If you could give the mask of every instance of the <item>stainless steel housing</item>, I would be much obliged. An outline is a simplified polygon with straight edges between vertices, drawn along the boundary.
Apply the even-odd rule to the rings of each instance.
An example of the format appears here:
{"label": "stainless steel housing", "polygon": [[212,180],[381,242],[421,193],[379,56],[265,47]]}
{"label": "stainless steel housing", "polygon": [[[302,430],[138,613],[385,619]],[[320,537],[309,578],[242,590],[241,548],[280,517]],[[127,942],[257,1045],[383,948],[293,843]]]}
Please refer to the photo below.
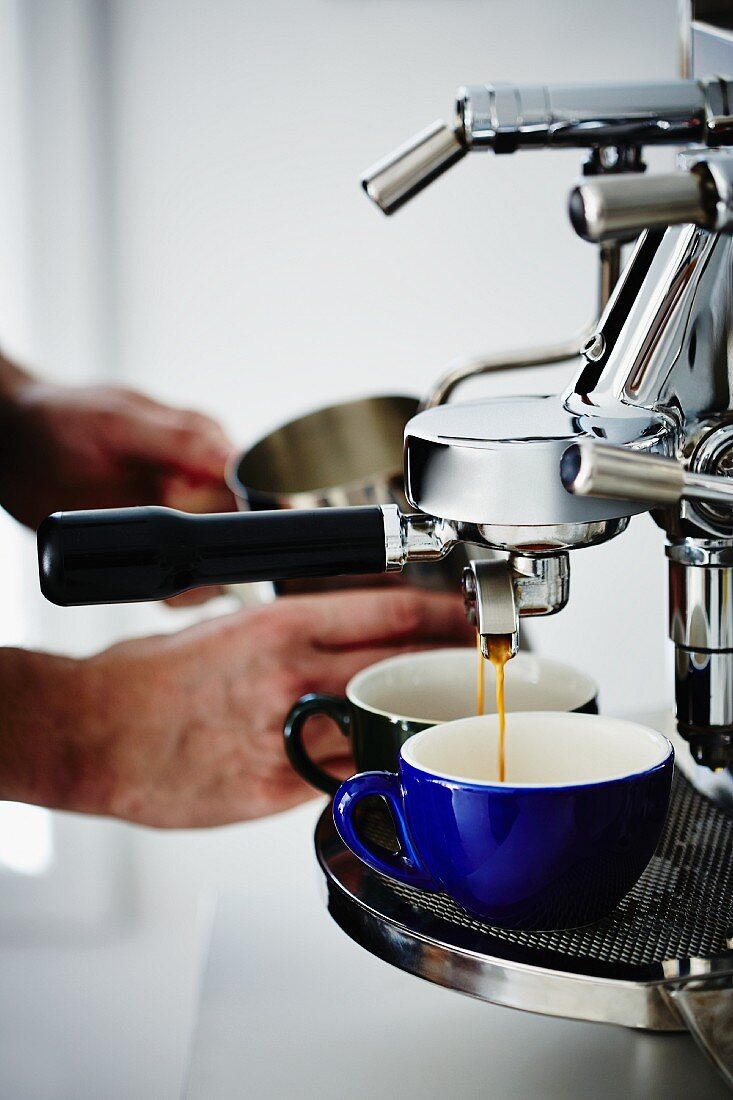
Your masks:
{"label": "stainless steel housing", "polygon": [[[418,414],[406,427],[406,492],[412,504],[430,514],[477,525],[485,542],[497,548],[533,555],[591,544],[619,533],[629,516],[653,507],[664,507],[660,519],[673,541],[697,545],[709,539],[730,537],[733,526],[733,491],[727,477],[733,467],[733,249],[731,236],[688,225],[643,235],[586,348],[580,372],[563,395],[543,398],[512,398],[435,408]],[[715,767],[730,760],[730,738],[721,727],[733,723],[724,700],[733,699],[733,664],[719,656],[705,662],[678,657],[677,705],[681,731],[694,738],[695,757]],[[568,452],[581,457],[574,477],[567,477]],[[726,608],[728,631],[733,634],[733,608]],[[560,476],[565,463],[565,482],[575,491],[568,494]]]}
{"label": "stainless steel housing", "polygon": [[669,634],[676,647],[675,676],[675,698],[678,729],[688,741],[695,759],[714,768],[725,768],[733,758],[733,546],[730,542],[717,544],[688,539],[668,546],[669,572]]}
{"label": "stainless steel housing", "polygon": [[[700,76],[656,83],[561,86],[483,84],[460,89],[453,126],[436,124],[372,171],[364,184],[371,198],[390,214],[469,151],[513,152],[523,148],[578,147],[591,149],[585,183],[572,194],[571,215],[578,231],[620,257],[619,242],[645,230],[622,277],[616,281],[597,326],[583,343],[581,370],[564,394],[537,398],[517,397],[446,407],[440,404],[465,377],[502,367],[493,361],[459,366],[442,379],[424,409],[408,423],[405,435],[405,490],[411,505],[448,522],[461,539],[469,529],[493,548],[538,557],[603,541],[621,532],[631,516],[654,506],[672,541],[717,539],[733,533],[728,487],[715,478],[733,471],[733,243],[727,234],[733,227],[733,155],[721,147],[733,143],[733,79]],[[642,148],[649,143],[684,146],[680,173],[643,178]],[[721,740],[710,727],[708,763],[719,763]],[[680,728],[689,729],[683,686],[677,681]],[[646,466],[628,466],[620,449],[649,456]],[[549,358],[561,362],[572,350],[572,343],[549,350]],[[569,455],[586,457],[574,475],[568,472]],[[610,444],[608,455],[599,448],[589,466],[593,443]],[[683,684],[700,686],[700,678],[687,671]],[[682,460],[686,469],[664,463],[663,458]],[[717,708],[708,700],[710,723]],[[726,56],[733,74],[733,47]],[[538,361],[523,353],[517,361]],[[477,600],[482,588],[473,577]]]}
{"label": "stainless steel housing", "polygon": [[[591,406],[577,413],[568,409],[559,395],[544,397],[516,397],[445,406],[424,411],[410,421],[405,431],[405,461],[406,493],[411,505],[430,514],[481,525],[488,542],[492,528],[521,528],[524,534],[507,548],[526,553],[566,547],[569,528],[576,528],[577,545],[588,545],[590,540],[601,541],[597,526],[584,530],[583,526],[621,519],[648,509],[645,502],[587,499],[566,493],[559,476],[561,459],[568,447],[584,435],[593,437],[598,433],[618,445],[630,444],[665,452],[672,449],[676,422],[669,416],[616,401],[600,414]],[[558,526],[564,529],[559,540],[555,537]],[[616,533],[616,523],[609,529]]]}

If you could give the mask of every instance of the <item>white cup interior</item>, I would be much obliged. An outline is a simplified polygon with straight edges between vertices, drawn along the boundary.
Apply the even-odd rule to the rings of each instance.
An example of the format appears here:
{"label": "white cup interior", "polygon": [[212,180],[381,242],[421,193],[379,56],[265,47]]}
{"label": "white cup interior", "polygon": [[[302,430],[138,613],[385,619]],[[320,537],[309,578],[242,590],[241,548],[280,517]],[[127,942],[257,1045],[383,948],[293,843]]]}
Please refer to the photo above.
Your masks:
{"label": "white cup interior", "polygon": [[[506,784],[513,786],[546,787],[584,785],[618,779],[646,771],[664,761],[673,750],[664,735],[644,726],[618,719],[588,714],[547,712],[524,712],[507,715],[505,744]],[[454,781],[477,784],[498,783],[498,719],[496,715],[485,715],[433,726],[413,736],[402,746],[401,753],[404,760],[423,771]]]}
{"label": "white cup interior", "polygon": [[[476,651],[469,648],[453,648],[402,655],[379,662],[358,673],[348,684],[346,694],[354,704],[376,713],[421,722],[445,722],[476,714],[478,662]],[[505,688],[506,708],[511,711],[569,711],[588,703],[596,694],[596,685],[590,677],[566,664],[532,654],[520,653],[506,665]],[[487,714],[496,711],[494,666],[484,660],[485,694],[485,710]]]}

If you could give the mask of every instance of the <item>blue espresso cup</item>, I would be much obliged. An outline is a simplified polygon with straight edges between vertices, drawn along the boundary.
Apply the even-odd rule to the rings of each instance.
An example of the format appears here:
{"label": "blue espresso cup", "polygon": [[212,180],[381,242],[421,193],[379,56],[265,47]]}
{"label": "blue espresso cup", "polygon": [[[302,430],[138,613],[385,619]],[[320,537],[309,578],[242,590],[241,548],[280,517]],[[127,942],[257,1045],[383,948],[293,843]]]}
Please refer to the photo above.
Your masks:
{"label": "blue espresso cup", "polygon": [[[409,739],[400,749],[399,774],[377,771],[358,774],[342,783],[334,799],[334,821],[342,839],[359,859],[382,874],[423,889],[448,893],[464,910],[493,925],[513,929],[559,929],[592,923],[609,914],[640,877],[654,852],[665,821],[673,769],[673,747],[663,735],[639,724],[590,714],[547,712],[526,712],[507,715],[505,783],[498,780],[498,721],[495,715],[467,718],[429,728]],[[384,797],[394,818],[400,853],[391,853],[359,835],[355,809],[365,796]]]}

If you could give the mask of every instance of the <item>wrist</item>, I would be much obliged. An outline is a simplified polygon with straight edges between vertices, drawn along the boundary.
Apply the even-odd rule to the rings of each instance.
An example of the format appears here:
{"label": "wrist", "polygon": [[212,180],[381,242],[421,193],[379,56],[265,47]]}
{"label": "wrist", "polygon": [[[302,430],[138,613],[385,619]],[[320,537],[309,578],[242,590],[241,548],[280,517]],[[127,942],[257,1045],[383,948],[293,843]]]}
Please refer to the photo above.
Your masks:
{"label": "wrist", "polygon": [[0,686],[3,702],[0,718],[0,798],[33,803],[56,809],[83,809],[85,778],[88,769],[78,742],[79,731],[86,723],[87,703],[83,671],[85,662],[17,649],[0,649]]}
{"label": "wrist", "polygon": [[148,788],[155,769],[155,749],[171,730],[184,721],[185,705],[181,705],[180,683],[167,653],[176,637],[152,636],[119,643],[80,664],[80,695],[83,701],[83,719],[80,726],[73,790],[74,807],[82,811],[134,821],[144,821]]}

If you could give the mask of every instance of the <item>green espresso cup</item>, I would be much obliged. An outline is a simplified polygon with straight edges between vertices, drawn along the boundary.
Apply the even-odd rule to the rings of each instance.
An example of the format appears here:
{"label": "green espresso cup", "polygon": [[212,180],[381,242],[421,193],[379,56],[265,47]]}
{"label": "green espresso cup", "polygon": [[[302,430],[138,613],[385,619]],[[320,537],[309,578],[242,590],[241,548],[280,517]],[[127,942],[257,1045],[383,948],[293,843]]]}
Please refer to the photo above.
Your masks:
{"label": "green espresso cup", "polygon": [[[309,784],[332,796],[342,781],[324,770],[309,756],[304,743],[304,728],[309,718],[318,715],[332,718],[350,743],[356,771],[397,771],[400,748],[409,737],[431,726],[477,714],[477,652],[467,647],[417,652],[387,659],[358,672],[347,684],[345,697],[315,692],[298,699],[285,720],[284,733],[286,752],[293,767]],[[566,664],[529,653],[520,653],[507,666],[505,688],[506,711],[553,711],[598,713],[597,686],[590,677]],[[495,676],[493,666],[485,661],[486,713],[495,713]]]}

